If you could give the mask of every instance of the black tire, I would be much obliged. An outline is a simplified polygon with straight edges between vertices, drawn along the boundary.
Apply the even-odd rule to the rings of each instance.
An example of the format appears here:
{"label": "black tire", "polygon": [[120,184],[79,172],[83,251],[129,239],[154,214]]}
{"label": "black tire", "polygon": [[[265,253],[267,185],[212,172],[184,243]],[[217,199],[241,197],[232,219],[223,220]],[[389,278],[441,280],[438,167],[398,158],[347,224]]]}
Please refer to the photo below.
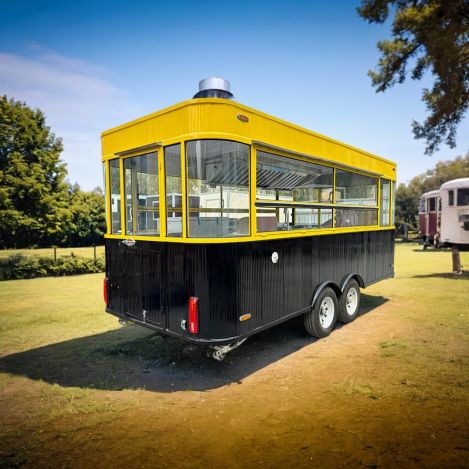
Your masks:
{"label": "black tire", "polygon": [[[350,323],[357,317],[360,305],[361,294],[359,284],[355,279],[351,279],[348,283],[340,297],[339,302],[339,315],[338,320],[343,323]],[[353,310],[353,305],[355,307]]]}
{"label": "black tire", "polygon": [[[307,332],[314,337],[321,338],[328,336],[332,331],[337,321],[339,308],[336,295],[333,289],[327,286],[319,295],[314,304],[309,312],[305,314],[304,323]],[[330,312],[330,308],[333,308],[332,315],[333,313],[332,319],[327,317],[327,312],[325,315],[324,313],[326,307],[326,311]],[[325,323],[328,327],[323,327]]]}

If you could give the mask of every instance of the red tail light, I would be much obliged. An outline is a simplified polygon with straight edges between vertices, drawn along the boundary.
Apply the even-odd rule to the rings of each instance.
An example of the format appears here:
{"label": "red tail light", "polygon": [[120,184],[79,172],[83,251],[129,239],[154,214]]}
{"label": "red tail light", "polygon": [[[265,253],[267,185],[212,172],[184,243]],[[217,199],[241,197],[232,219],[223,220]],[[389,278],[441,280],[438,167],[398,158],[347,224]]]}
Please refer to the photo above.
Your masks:
{"label": "red tail light", "polygon": [[106,278],[104,278],[103,283],[103,293],[104,301],[107,307],[109,301],[108,294],[108,279]]}
{"label": "red tail light", "polygon": [[188,305],[189,325],[189,332],[192,334],[198,334],[199,330],[199,313],[198,309],[199,299],[196,297],[190,297]]}

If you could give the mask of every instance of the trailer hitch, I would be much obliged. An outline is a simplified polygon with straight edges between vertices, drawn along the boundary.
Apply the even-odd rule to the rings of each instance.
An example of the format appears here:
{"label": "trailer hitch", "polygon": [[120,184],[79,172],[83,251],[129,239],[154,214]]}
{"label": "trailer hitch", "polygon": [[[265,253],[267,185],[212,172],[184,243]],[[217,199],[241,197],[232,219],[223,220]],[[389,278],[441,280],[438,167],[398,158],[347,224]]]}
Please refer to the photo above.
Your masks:
{"label": "trailer hitch", "polygon": [[234,343],[222,346],[215,346],[211,347],[213,350],[212,354],[211,354],[214,359],[218,361],[223,361],[227,353],[237,348],[244,343],[247,339],[248,338],[245,338],[241,340]]}

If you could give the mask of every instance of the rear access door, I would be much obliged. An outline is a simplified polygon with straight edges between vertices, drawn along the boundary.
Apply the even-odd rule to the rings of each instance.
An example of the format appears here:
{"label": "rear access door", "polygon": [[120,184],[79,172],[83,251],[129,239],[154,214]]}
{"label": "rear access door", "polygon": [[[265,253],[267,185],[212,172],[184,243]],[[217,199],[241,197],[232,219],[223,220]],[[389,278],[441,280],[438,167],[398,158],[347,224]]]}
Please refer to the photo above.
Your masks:
{"label": "rear access door", "polygon": [[162,278],[163,258],[162,252],[158,250],[141,250],[126,248],[123,254],[124,259],[122,263],[125,267],[121,270],[119,283],[120,287],[123,291],[123,313],[130,318],[149,324],[158,328],[164,330],[166,326],[165,321]]}

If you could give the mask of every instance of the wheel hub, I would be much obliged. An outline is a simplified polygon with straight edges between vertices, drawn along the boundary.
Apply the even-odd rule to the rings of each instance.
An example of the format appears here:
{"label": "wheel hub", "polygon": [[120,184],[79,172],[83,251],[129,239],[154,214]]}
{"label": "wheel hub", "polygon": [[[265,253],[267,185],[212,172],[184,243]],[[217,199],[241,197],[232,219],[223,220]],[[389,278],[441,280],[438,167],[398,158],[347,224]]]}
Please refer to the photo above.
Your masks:
{"label": "wheel hub", "polygon": [[347,314],[352,315],[354,314],[357,308],[358,302],[358,293],[355,288],[351,287],[348,291],[346,297],[346,308]]}
{"label": "wheel hub", "polygon": [[319,316],[320,322],[322,327],[326,329],[331,326],[334,316],[335,312],[335,308],[333,300],[329,296],[323,299],[320,307]]}

